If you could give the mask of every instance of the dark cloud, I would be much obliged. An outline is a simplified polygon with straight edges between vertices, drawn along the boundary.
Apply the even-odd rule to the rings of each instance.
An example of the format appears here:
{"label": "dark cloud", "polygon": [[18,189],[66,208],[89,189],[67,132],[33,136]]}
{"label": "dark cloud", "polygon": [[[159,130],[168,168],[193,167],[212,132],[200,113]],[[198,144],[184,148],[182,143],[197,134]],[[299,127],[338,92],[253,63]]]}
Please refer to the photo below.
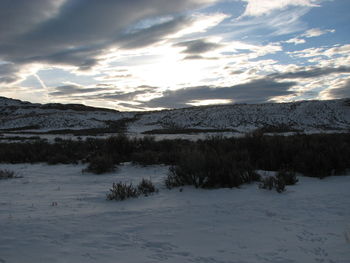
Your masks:
{"label": "dark cloud", "polygon": [[315,68],[304,70],[294,71],[296,72],[276,73],[268,76],[274,79],[292,79],[305,78],[303,79],[319,77],[329,75],[335,73],[350,73],[350,67],[341,66],[336,68],[331,67],[319,68]]}
{"label": "dark cloud", "polygon": [[130,74],[120,74],[116,75],[111,75],[103,76],[102,79],[106,80],[121,79],[125,79],[130,78],[134,75]]}
{"label": "dark cloud", "polygon": [[188,56],[187,56],[183,59],[186,60],[217,60],[220,58],[216,57],[206,57],[199,55],[190,55]]}
{"label": "dark cloud", "polygon": [[178,42],[175,46],[183,47],[187,48],[183,51],[183,53],[192,55],[196,55],[208,52],[216,49],[220,47],[221,45],[219,44],[210,42],[205,39],[199,39],[195,40],[187,41],[179,43]]}
{"label": "dark cloud", "polygon": [[0,64],[0,83],[4,83],[6,84],[13,83],[21,79],[18,73],[19,69],[19,67],[12,63],[6,63],[4,64]]}
{"label": "dark cloud", "polygon": [[298,83],[292,82],[277,82],[268,78],[266,79],[261,79],[252,81],[248,83],[229,87],[217,88],[205,86],[185,88],[183,89],[172,91],[166,91],[162,97],[154,99],[146,103],[145,106],[152,107],[177,108],[182,107],[188,107],[188,103],[195,100],[222,99],[231,99],[236,103],[263,103],[276,96],[284,96],[293,94],[294,92],[288,90]]}
{"label": "dark cloud", "polygon": [[124,35],[115,40],[119,43],[119,46],[123,48],[130,49],[146,46],[159,41],[165,36],[171,33],[173,33],[181,29],[192,22],[190,19],[185,17],[179,16],[167,22],[155,25],[145,29],[139,30],[135,32]]}
{"label": "dark cloud", "polygon": [[95,92],[104,91],[107,89],[105,88],[99,88],[101,87],[95,88],[84,88],[80,86],[76,85],[64,85],[66,86],[61,86],[54,89],[56,90],[48,94],[52,96],[67,96],[77,94],[77,95],[91,93]]}
{"label": "dark cloud", "polygon": [[[216,0],[179,0],[175,1],[153,0],[76,0],[72,1],[58,0],[5,0],[0,2],[0,60],[18,63],[43,62],[51,64],[65,64],[77,66],[82,70],[90,68],[98,63],[97,56],[110,46],[116,46],[126,48],[140,47],[151,44],[162,39],[162,37],[188,25],[192,21],[179,15],[186,10]],[[156,19],[166,15],[174,18],[169,21],[136,30],[131,30],[136,24],[146,19]]]}
{"label": "dark cloud", "polygon": [[129,92],[117,92],[113,93],[105,94],[98,96],[98,98],[113,100],[128,101],[134,100],[135,97],[139,95],[146,94],[153,92],[155,92],[156,88],[155,87],[147,86],[139,86],[141,87],[137,87],[135,91]]}
{"label": "dark cloud", "polygon": [[329,95],[333,98],[340,98],[338,99],[345,98],[350,98],[350,79],[348,79],[345,84],[341,87],[340,88],[330,89],[328,92]]}
{"label": "dark cloud", "polygon": [[0,43],[5,44],[2,42],[7,42],[9,39],[25,33],[32,30],[44,21],[57,14],[61,5],[65,1],[59,0],[14,0],[0,0]]}

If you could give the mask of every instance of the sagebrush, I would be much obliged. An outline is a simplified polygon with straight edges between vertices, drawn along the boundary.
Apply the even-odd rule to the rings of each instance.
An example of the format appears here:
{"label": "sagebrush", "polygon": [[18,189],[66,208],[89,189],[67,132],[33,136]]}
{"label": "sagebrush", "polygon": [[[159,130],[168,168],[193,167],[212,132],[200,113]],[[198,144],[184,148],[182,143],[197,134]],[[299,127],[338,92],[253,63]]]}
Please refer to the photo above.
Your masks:
{"label": "sagebrush", "polygon": [[158,191],[158,190],[155,186],[151,180],[143,179],[142,180],[137,186],[135,186],[131,183],[129,184],[121,182],[113,183],[111,190],[110,188],[110,193],[107,194],[107,199],[110,200],[122,201],[126,199],[139,197],[140,195],[147,196],[151,194],[159,192]]}

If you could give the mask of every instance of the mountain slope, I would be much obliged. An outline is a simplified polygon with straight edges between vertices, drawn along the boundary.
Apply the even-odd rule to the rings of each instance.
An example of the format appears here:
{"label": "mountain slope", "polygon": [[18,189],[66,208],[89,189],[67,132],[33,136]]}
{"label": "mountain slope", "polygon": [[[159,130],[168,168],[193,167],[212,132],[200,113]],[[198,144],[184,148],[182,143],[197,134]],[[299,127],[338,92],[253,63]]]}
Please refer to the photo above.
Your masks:
{"label": "mountain slope", "polygon": [[318,101],[306,101],[289,103],[247,104],[243,104],[219,106],[195,107],[186,109],[182,109],[144,114],[135,122],[129,127],[129,131],[145,131],[153,129],[232,129],[241,132],[245,132],[254,130],[258,128],[265,128],[273,130],[283,129],[293,131],[341,130],[348,130],[350,127],[350,100],[346,99],[340,100]]}
{"label": "mountain slope", "polygon": [[108,127],[110,121],[116,121],[133,116],[133,114],[120,112],[108,109],[90,107],[78,104],[34,104],[27,102],[0,97],[0,129],[35,129],[46,130],[69,129],[80,129],[103,128]]}
{"label": "mountain slope", "polygon": [[175,133],[201,131],[224,131],[247,132],[260,129],[265,132],[286,132],[290,131],[317,132],[331,130],[348,131],[350,127],[350,99],[322,101],[304,101],[288,103],[240,104],[217,106],[196,107],[181,109],[139,113],[133,112],[120,112],[108,109],[96,108],[75,104],[36,104],[0,97],[0,130],[31,130],[44,131],[68,129],[72,130],[87,129],[95,129],[113,127],[118,131],[118,127],[110,123],[127,125],[127,133],[164,133],[171,132]]}

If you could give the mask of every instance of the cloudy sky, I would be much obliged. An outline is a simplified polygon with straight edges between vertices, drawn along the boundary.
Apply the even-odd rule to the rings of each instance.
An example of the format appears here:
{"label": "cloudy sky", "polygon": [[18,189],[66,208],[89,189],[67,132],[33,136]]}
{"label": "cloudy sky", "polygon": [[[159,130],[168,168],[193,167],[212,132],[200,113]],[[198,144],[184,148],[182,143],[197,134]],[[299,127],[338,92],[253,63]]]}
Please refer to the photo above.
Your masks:
{"label": "cloudy sky", "polygon": [[186,107],[194,105],[277,102],[314,99],[326,99],[350,97],[350,1],[344,0],[29,0],[0,0],[0,95],[35,102],[83,103],[87,105],[107,107],[122,110],[144,110]]}

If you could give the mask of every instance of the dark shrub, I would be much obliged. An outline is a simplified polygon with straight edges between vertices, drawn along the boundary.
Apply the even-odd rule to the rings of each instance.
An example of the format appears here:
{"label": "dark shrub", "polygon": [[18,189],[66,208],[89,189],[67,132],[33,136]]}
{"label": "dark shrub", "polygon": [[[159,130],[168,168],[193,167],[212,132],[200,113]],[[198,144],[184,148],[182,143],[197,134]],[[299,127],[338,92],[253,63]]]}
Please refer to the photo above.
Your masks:
{"label": "dark shrub", "polygon": [[274,189],[279,193],[283,193],[281,192],[285,191],[285,185],[286,185],[283,179],[284,178],[277,178],[273,176],[269,176],[262,179],[260,184],[259,187],[263,189],[267,189],[270,190]]}
{"label": "dark shrub", "polygon": [[47,163],[52,165],[59,164],[67,164],[72,163],[72,160],[66,154],[58,152],[53,154],[48,157]]}
{"label": "dark shrub", "polygon": [[272,176],[269,176],[265,177],[261,179],[261,184],[260,182],[259,188],[271,190],[274,188],[276,178]]}
{"label": "dark shrub", "polygon": [[134,163],[142,165],[148,165],[159,164],[160,162],[160,157],[158,152],[147,150],[146,151],[138,152],[134,153],[131,157]]}
{"label": "dark shrub", "polygon": [[107,194],[107,199],[110,200],[114,200],[121,201],[130,198],[135,198],[139,196],[139,193],[137,189],[131,184],[128,185],[128,184],[120,182],[116,183],[113,183],[112,187],[109,194]]}
{"label": "dark shrub", "polygon": [[297,180],[295,172],[286,170],[281,170],[277,172],[276,178],[279,180],[283,180],[286,186],[287,185],[294,185],[298,182],[298,178]]}
{"label": "dark shrub", "polygon": [[0,170],[0,179],[10,179],[17,178],[17,177],[13,171],[5,170]]}
{"label": "dark shrub", "polygon": [[107,194],[107,200],[114,200],[121,201],[130,198],[135,198],[140,196],[141,195],[147,196],[153,193],[157,193],[158,191],[154,185],[151,181],[146,179],[142,179],[142,181],[135,187],[130,183],[131,184],[121,183],[123,182],[113,183],[113,184],[109,194]]}
{"label": "dark shrub", "polygon": [[91,172],[97,174],[101,174],[110,172],[114,171],[115,167],[115,166],[111,157],[106,155],[99,155],[92,158],[91,159],[87,168],[82,171],[85,172]]}
{"label": "dark shrub", "polygon": [[166,188],[171,189],[175,187],[183,186],[186,184],[183,182],[183,178],[177,174],[175,166],[171,166],[169,169],[169,172],[167,177],[165,180],[165,184]]}
{"label": "dark shrub", "polygon": [[154,185],[151,180],[143,179],[142,180],[138,185],[137,188],[139,194],[142,195],[148,196],[150,194],[158,192],[158,190]]}
{"label": "dark shrub", "polygon": [[195,150],[183,152],[180,160],[177,165],[170,167],[168,176],[165,182],[166,187],[169,188],[187,185],[193,185],[196,187],[208,188],[229,187],[237,187],[244,183],[248,183],[259,179],[259,176],[254,172],[249,160],[249,156],[243,151],[227,153],[221,152],[211,148],[200,151]]}

